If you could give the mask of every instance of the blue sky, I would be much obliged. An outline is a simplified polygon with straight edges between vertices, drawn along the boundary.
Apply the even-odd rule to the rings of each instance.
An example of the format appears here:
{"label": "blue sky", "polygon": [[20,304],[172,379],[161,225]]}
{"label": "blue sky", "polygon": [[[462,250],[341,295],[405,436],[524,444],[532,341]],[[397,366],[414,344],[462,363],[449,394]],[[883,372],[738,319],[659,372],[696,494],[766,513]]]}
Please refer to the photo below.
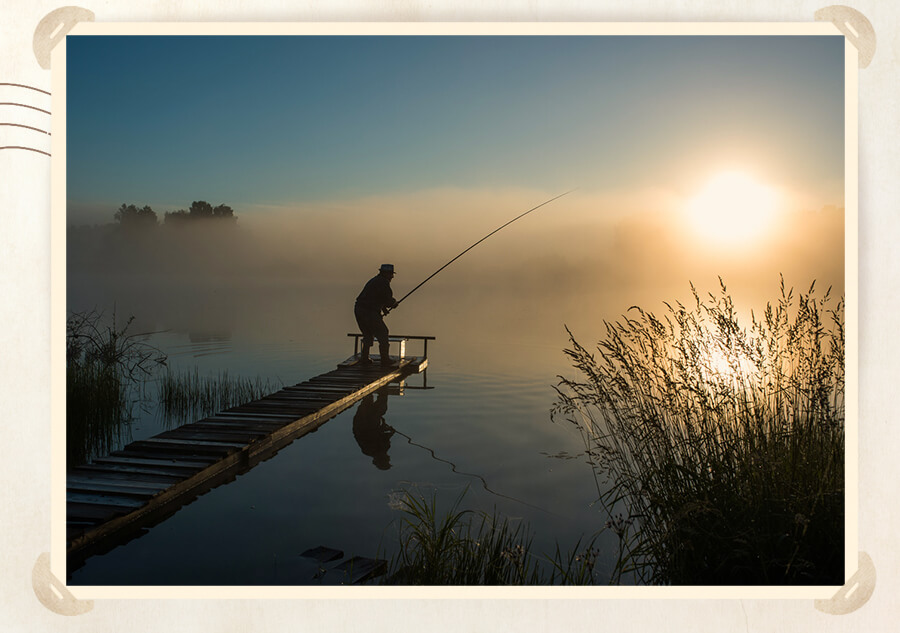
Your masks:
{"label": "blue sky", "polygon": [[609,36],[553,37],[442,37],[70,36],[67,40],[67,152],[69,223],[111,221],[112,212],[121,202],[152,206],[157,212],[188,207],[193,199],[232,205],[243,219],[268,206],[284,207],[377,195],[388,196],[441,188],[469,190],[532,189],[553,194],[572,188],[600,192],[664,188],[688,194],[719,166],[740,165],[767,181],[843,205],[843,38],[838,36],[751,37]]}

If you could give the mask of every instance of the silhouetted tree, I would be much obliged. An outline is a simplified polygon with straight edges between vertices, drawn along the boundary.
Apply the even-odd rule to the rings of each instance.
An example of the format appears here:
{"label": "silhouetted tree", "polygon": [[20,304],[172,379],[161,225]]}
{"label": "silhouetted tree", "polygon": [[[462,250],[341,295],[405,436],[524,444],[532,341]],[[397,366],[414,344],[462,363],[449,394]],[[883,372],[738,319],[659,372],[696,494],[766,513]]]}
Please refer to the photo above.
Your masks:
{"label": "silhouetted tree", "polygon": [[213,208],[207,201],[193,201],[189,209],[189,215],[193,218],[206,218],[213,217]]}
{"label": "silhouetted tree", "polygon": [[171,226],[178,226],[198,220],[215,219],[228,220],[232,222],[236,222],[237,218],[233,210],[230,206],[223,204],[214,207],[209,203],[205,201],[194,201],[188,210],[180,210],[172,212],[167,212],[164,217],[164,223]]}
{"label": "silhouetted tree", "polygon": [[191,218],[186,210],[181,209],[173,212],[166,212],[164,216],[164,224],[171,226],[177,226],[185,224]]}
{"label": "silhouetted tree", "polygon": [[229,220],[236,221],[236,217],[232,208],[229,206],[222,204],[212,209],[212,213],[213,217],[220,219],[225,219]]}
{"label": "silhouetted tree", "polygon": [[157,225],[157,214],[148,206],[138,209],[134,204],[128,205],[123,203],[114,215],[115,220],[122,226],[129,227],[145,227]]}

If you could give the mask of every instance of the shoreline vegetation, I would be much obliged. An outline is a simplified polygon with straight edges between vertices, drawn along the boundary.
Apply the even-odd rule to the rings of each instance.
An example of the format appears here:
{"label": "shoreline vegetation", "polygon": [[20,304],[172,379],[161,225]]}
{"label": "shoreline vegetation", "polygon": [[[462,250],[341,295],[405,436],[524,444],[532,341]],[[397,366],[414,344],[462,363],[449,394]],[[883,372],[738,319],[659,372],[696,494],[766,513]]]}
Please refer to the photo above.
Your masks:
{"label": "shoreline vegetation", "polygon": [[102,312],[93,311],[69,314],[66,325],[66,445],[67,464],[71,465],[84,463],[97,454],[108,451],[127,437],[135,408],[146,399],[146,382],[158,368],[166,364],[166,355],[145,341],[147,335],[133,334],[128,331],[134,317],[130,318],[119,328],[115,309],[108,321]]}
{"label": "shoreline vegetation", "polygon": [[595,567],[598,554],[591,541],[586,545],[576,544],[573,553],[565,554],[557,547],[553,558],[532,553],[532,541],[527,524],[520,523],[514,527],[506,517],[461,508],[466,489],[444,513],[439,515],[435,494],[428,498],[407,492],[401,504],[403,514],[398,531],[399,552],[389,561],[386,571],[379,584],[394,585],[596,585]]}
{"label": "shoreline vegetation", "polygon": [[568,355],[581,380],[560,378],[554,420],[571,422],[581,431],[609,520],[606,525],[619,536],[623,550],[616,573],[632,575],[639,584],[702,585],[840,585],[844,583],[844,400],[845,378],[844,301],[816,295],[814,282],[807,293],[796,296],[781,283],[781,296],[745,329],[740,324],[732,301],[723,282],[719,293],[702,300],[693,285],[694,306],[671,305],[663,318],[633,307],[634,316],[606,326],[606,338],[598,343],[596,356],[570,336]]}
{"label": "shoreline vegetation", "polygon": [[150,406],[154,401],[165,428],[170,429],[278,390],[284,385],[259,378],[232,377],[226,370],[215,376],[201,376],[198,368],[176,371],[169,367],[166,355],[146,341],[149,335],[130,333],[133,315],[119,328],[115,310],[108,319],[103,312],[93,311],[72,313],[67,317],[66,442],[67,463],[71,466],[85,463],[94,457],[114,450],[130,440],[131,425],[135,418],[135,409]]}
{"label": "shoreline vegetation", "polygon": [[[616,323],[605,323],[606,335],[591,352],[569,332],[570,347],[564,350],[579,378],[560,377],[550,420],[573,424],[582,436],[606,522],[570,550],[534,554],[528,524],[462,508],[464,493],[441,515],[436,499],[405,494],[396,550],[381,584],[430,584],[842,585],[844,581],[844,303],[814,289],[796,296],[781,281],[781,296],[744,329],[723,281],[718,294],[702,298],[692,285],[694,305],[669,304],[662,318],[636,307]],[[122,327],[102,325],[102,313],[71,314],[67,323],[67,457],[74,464],[127,439],[134,406],[146,398],[148,381],[165,366],[165,374],[156,378],[160,416],[169,428],[278,389],[268,381],[228,376],[202,377],[197,369],[173,373],[164,356],[141,336],[127,333],[132,318]],[[611,573],[600,574],[598,539],[607,531],[619,542]]]}
{"label": "shoreline vegetation", "polygon": [[233,406],[258,399],[282,388],[283,384],[260,378],[249,378],[230,375],[226,370],[214,376],[201,376],[198,367],[191,370],[184,370],[176,372],[170,369],[158,380],[157,397],[165,428],[173,428],[211,415]]}
{"label": "shoreline vegetation", "polygon": [[[512,529],[507,521],[459,508],[462,497],[439,519],[433,501],[406,496],[399,554],[390,563],[385,584],[620,584],[624,581],[647,585],[840,585],[844,583],[844,301],[833,302],[828,291],[819,298],[814,281],[807,293],[796,296],[781,283],[781,298],[743,328],[722,279],[719,294],[702,299],[693,285],[694,306],[670,305],[663,319],[634,306],[637,316],[606,324],[606,338],[597,344],[597,356],[578,342],[569,330],[570,348],[564,350],[582,379],[560,378],[552,419],[574,424],[581,433],[594,472],[600,504],[609,520],[586,544],[563,556],[558,545],[554,556],[533,554],[526,525]],[[607,530],[619,539],[617,558],[609,579],[597,579],[595,542]]]}

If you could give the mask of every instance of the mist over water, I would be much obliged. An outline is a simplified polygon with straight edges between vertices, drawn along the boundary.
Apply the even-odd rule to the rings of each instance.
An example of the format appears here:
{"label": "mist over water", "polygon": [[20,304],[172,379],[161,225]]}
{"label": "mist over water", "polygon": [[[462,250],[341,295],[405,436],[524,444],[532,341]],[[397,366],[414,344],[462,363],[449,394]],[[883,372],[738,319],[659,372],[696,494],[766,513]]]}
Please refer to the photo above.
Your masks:
{"label": "mist over water", "polygon": [[[541,200],[542,192],[484,193],[433,191],[392,199],[380,198],[242,214],[236,226],[153,227],[145,231],[115,232],[113,227],[70,229],[68,236],[68,310],[116,308],[120,317],[135,316],[135,327],[148,331],[166,329],[214,335],[234,329],[286,336],[321,346],[357,328],[351,310],[356,294],[382,263],[393,263],[398,273],[392,285],[398,299],[472,243]],[[663,310],[663,301],[690,301],[690,282],[703,294],[716,291],[721,276],[743,310],[761,310],[776,297],[782,274],[787,285],[805,288],[814,280],[841,296],[844,290],[843,210],[830,207],[815,211],[785,213],[764,241],[734,246],[703,242],[688,231],[673,204],[658,196],[631,201],[574,193],[520,220],[479,245],[414,293],[387,321],[393,332],[453,336],[454,347],[471,338],[552,344],[564,337],[564,324],[591,339],[602,334],[602,320],[616,320],[634,304],[651,311]],[[648,212],[643,204],[659,203],[658,210]]]}

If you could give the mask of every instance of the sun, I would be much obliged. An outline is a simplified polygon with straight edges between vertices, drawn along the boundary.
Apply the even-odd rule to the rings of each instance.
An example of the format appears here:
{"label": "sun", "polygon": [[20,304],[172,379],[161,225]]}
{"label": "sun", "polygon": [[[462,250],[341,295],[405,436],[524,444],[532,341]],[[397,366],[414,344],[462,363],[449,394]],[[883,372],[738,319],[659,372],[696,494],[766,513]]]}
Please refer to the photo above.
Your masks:
{"label": "sun", "polygon": [[735,245],[756,239],[763,235],[773,222],[778,206],[778,197],[774,189],[757,181],[745,172],[737,171],[723,171],[712,177],[698,194],[687,202],[688,216],[696,231],[705,238],[724,245]]}

